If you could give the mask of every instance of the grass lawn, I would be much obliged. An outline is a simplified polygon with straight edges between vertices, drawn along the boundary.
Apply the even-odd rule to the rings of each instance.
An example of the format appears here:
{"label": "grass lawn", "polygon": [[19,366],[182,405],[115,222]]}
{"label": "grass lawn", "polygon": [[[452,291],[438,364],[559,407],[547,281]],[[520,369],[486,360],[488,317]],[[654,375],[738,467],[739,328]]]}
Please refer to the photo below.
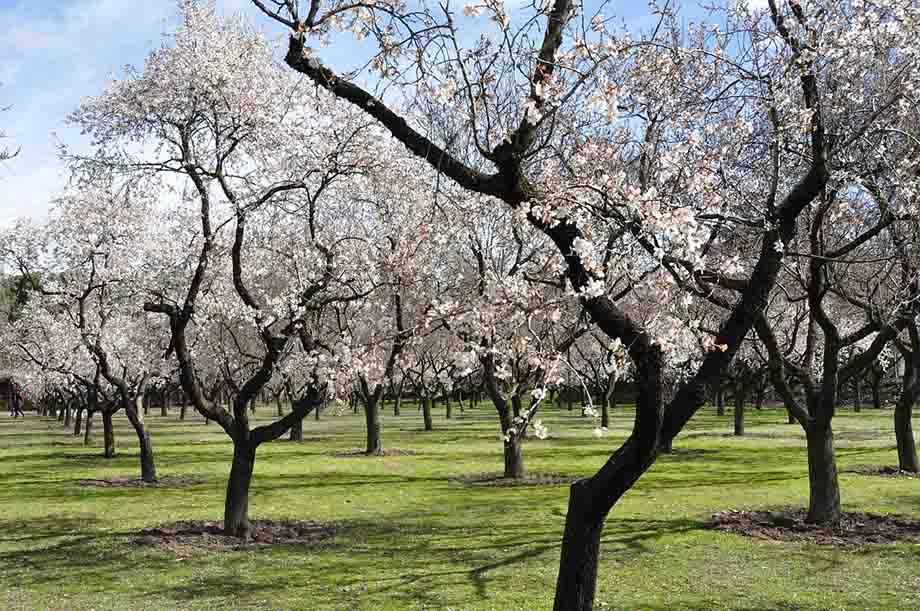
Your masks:
{"label": "grass lawn", "polygon": [[[565,485],[514,488],[469,486],[456,477],[501,470],[501,447],[495,413],[484,405],[446,422],[439,406],[433,433],[424,433],[415,406],[404,406],[402,417],[383,416],[384,449],[414,450],[414,455],[369,458],[337,457],[332,453],[363,448],[363,415],[327,415],[319,422],[305,420],[303,443],[275,442],[258,450],[249,516],[338,522],[343,528],[331,544],[314,548],[294,547],[177,554],[131,543],[139,529],[182,519],[220,519],[232,446],[219,428],[196,417],[182,423],[153,409],[149,418],[160,475],[197,476],[205,483],[182,489],[78,487],[76,480],[139,474],[136,440],[125,418],[117,418],[118,458],[102,460],[100,447],[85,447],[52,419],[0,419],[0,608],[28,610],[254,609],[303,610],[550,610],[568,491]],[[663,457],[615,508],[604,531],[596,609],[733,609],[742,610],[843,609],[920,609],[920,544],[871,546],[854,550],[758,540],[701,528],[715,511],[746,508],[759,509],[806,504],[808,492],[803,433],[797,425],[786,425],[784,410],[749,411],[748,438],[731,439],[731,414],[718,418],[707,407],[675,441],[676,455]],[[608,438],[594,439],[590,424],[573,412],[551,410],[543,415],[552,438],[525,443],[525,465],[529,471],[589,475],[597,469],[628,432],[632,413],[619,407]],[[839,467],[896,464],[891,410],[844,411],[835,418]],[[843,473],[841,479],[845,510],[904,514],[920,519],[920,480]],[[96,444],[101,444],[101,420],[96,417]]]}

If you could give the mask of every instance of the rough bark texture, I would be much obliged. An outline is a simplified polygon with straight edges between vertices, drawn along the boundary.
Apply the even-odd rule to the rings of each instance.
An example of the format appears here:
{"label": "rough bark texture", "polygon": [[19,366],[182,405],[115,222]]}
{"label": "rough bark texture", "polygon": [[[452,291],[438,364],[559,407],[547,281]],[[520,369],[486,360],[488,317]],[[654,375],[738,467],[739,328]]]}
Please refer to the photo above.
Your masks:
{"label": "rough bark texture", "polygon": [[104,434],[104,458],[114,458],[116,454],[114,431],[112,419],[112,413],[109,411],[103,411],[102,413]]}
{"label": "rough bark texture", "polygon": [[503,474],[505,478],[518,479],[524,476],[524,467],[522,451],[522,441],[517,435],[512,435],[508,440],[503,442],[504,460],[504,470]]}
{"label": "rough bark texture", "polygon": [[382,450],[381,441],[381,430],[379,406],[373,394],[366,400],[365,406],[366,434],[366,443],[365,454],[372,455],[380,454]]}
{"label": "rough bark texture", "polygon": [[811,425],[806,432],[810,491],[808,513],[806,518],[808,522],[820,524],[832,524],[839,521],[841,513],[840,491],[837,472],[833,432],[829,423],[825,426]]}
{"label": "rough bark texture", "polygon": [[88,446],[92,443],[92,438],[93,418],[94,414],[92,411],[88,411],[86,417],[84,432],[83,443],[84,446]]}
{"label": "rough bark texture", "polygon": [[126,407],[125,412],[138,438],[140,453],[141,475],[142,481],[151,483],[157,481],[157,477],[154,452],[150,435],[140,414],[134,408]]}
{"label": "rough bark texture", "polygon": [[254,466],[256,448],[244,442],[235,441],[232,465],[227,487],[224,514],[224,533],[229,536],[248,538],[250,531],[248,516],[248,507],[250,487]]}
{"label": "rough bark texture", "polygon": [[83,417],[84,409],[81,407],[77,407],[75,415],[74,422],[73,437],[79,437],[82,431]]}
{"label": "rough bark texture", "polygon": [[912,428],[913,397],[908,397],[905,392],[897,403],[895,409],[894,421],[898,452],[899,466],[901,470],[915,473],[920,472],[920,463],[918,459],[916,444]]}
{"label": "rough bark texture", "polygon": [[724,392],[720,387],[716,392],[716,412],[717,416],[724,416],[726,412],[725,407],[725,399]]}
{"label": "rough bark texture", "polygon": [[433,431],[433,424],[431,410],[431,400],[427,397],[422,399],[422,408],[424,423],[424,431]]}
{"label": "rough bark texture", "polygon": [[299,442],[303,441],[303,427],[302,420],[298,420],[290,427],[289,440],[292,441]]}

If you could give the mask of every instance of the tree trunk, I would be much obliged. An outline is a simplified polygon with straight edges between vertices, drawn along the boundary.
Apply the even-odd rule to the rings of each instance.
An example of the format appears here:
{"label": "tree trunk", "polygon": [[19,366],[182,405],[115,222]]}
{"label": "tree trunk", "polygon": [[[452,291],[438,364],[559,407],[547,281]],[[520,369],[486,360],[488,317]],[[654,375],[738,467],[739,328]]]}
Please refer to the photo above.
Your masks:
{"label": "tree trunk", "polygon": [[231,536],[249,538],[250,532],[250,526],[248,518],[248,506],[250,487],[254,465],[256,447],[244,442],[234,442],[234,450],[232,466],[227,486],[224,516],[224,535]]}
{"label": "tree trunk", "polygon": [[71,426],[72,420],[72,414],[71,409],[69,404],[64,406],[64,426],[68,428]]}
{"label": "tree trunk", "polygon": [[151,398],[149,393],[145,393],[142,400],[143,406],[143,413],[145,416],[149,415],[149,409]]}
{"label": "tree trunk", "polygon": [[872,382],[872,391],[874,408],[878,410],[882,409],[881,390],[881,382],[880,378],[874,378]]}
{"label": "tree trunk", "polygon": [[65,408],[63,404],[59,403],[57,405],[57,421],[63,423],[65,419]]}
{"label": "tree trunk", "polygon": [[796,424],[796,419],[792,410],[788,409],[788,406],[787,409],[787,424],[792,425],[792,424]]}
{"label": "tree trunk", "polygon": [[716,416],[724,416],[726,412],[725,409],[725,398],[723,389],[721,387],[716,390]]}
{"label": "tree trunk", "polygon": [[180,405],[179,420],[184,421],[186,417],[187,407],[188,402],[184,390],[183,390],[180,396]]}
{"label": "tree trunk", "polygon": [[596,585],[600,541],[604,523],[604,514],[591,509],[592,495],[585,480],[580,480],[571,485],[561,553],[560,566],[556,587],[554,611],[592,611]]}
{"label": "tree trunk", "polygon": [[609,428],[609,400],[606,395],[601,398],[601,424],[602,428]]}
{"label": "tree trunk", "polygon": [[365,454],[370,455],[377,455],[381,454],[381,431],[379,407],[373,395],[367,398],[365,405],[366,433],[366,445]]}
{"label": "tree trunk", "polygon": [[402,402],[402,387],[400,386],[397,391],[394,403],[394,410],[393,412],[394,416],[400,416],[401,412]]}
{"label": "tree trunk", "polygon": [[74,423],[73,436],[78,437],[81,435],[83,422],[83,415],[84,409],[81,407],[77,407],[74,419]]}
{"label": "tree trunk", "polygon": [[424,423],[424,431],[433,431],[433,425],[431,411],[431,400],[426,397],[422,399],[422,407]]}
{"label": "tree trunk", "polygon": [[896,404],[894,418],[898,452],[899,466],[900,470],[916,473],[920,472],[920,466],[914,437],[912,429],[912,411],[914,400],[913,396],[905,392]]}
{"label": "tree trunk", "polygon": [[140,452],[141,476],[142,481],[150,483],[156,482],[157,478],[154,453],[149,432],[146,428],[142,417],[134,408],[126,407],[125,412],[138,437]]}
{"label": "tree trunk", "polygon": [[524,468],[522,452],[522,439],[516,435],[512,435],[504,442],[504,478],[517,479],[522,478],[524,474]]}
{"label": "tree trunk", "polygon": [[168,412],[170,405],[170,393],[165,391],[164,392],[162,397],[161,412],[161,417],[168,417]]}
{"label": "tree trunk", "polygon": [[673,438],[663,437],[659,443],[658,450],[659,454],[669,454],[673,453]]}
{"label": "tree trunk", "polygon": [[810,523],[823,524],[833,524],[839,521],[841,513],[840,491],[837,473],[833,432],[829,423],[825,426],[811,424],[806,431],[810,494],[808,512],[806,520]]}
{"label": "tree trunk", "polygon": [[734,419],[734,436],[745,436],[745,388],[740,384],[736,386],[735,394]]}
{"label": "tree trunk", "polygon": [[[521,398],[518,394],[514,394],[511,398],[512,407],[515,419],[521,418],[523,409],[522,406],[522,402]],[[527,427],[523,425],[523,428],[519,431],[518,435],[522,440],[527,438]]]}
{"label": "tree trunk", "polygon": [[445,396],[445,416],[447,420],[452,419],[452,403],[448,392]]}
{"label": "tree trunk", "polygon": [[861,394],[861,386],[860,381],[858,376],[854,376],[853,380],[854,394],[854,411],[858,414],[861,410],[862,401]]}
{"label": "tree trunk", "polygon": [[289,437],[289,441],[302,442],[303,440],[303,423],[302,419],[298,419],[291,427]]}
{"label": "tree trunk", "polygon": [[85,427],[84,432],[84,438],[83,442],[84,446],[90,446],[92,439],[92,429],[94,413],[88,410],[86,417]]}
{"label": "tree trunk", "polygon": [[114,458],[116,454],[114,431],[112,419],[113,415],[111,411],[103,411],[102,413],[104,433],[104,458]]}
{"label": "tree trunk", "polygon": [[758,386],[755,402],[755,408],[758,412],[762,409],[766,391],[767,385],[766,379],[763,379]]}

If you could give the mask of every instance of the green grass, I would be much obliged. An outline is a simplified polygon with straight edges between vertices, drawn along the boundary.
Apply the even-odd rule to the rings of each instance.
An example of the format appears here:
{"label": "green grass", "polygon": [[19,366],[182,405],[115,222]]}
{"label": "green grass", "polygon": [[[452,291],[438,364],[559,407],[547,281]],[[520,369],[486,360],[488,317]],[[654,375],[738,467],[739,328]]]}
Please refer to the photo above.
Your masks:
{"label": "green grass", "polygon": [[[183,489],[93,489],[76,486],[76,479],[138,474],[135,438],[123,418],[118,418],[119,457],[103,461],[98,447],[85,448],[51,419],[0,420],[0,608],[30,610],[250,609],[305,610],[538,610],[551,608],[567,495],[566,486],[510,488],[470,487],[454,480],[457,476],[501,470],[497,420],[486,406],[447,422],[439,406],[435,433],[421,432],[421,415],[408,405],[402,417],[384,416],[384,448],[414,450],[418,455],[375,458],[337,458],[328,453],[363,447],[363,417],[346,414],[305,421],[304,443],[275,442],[259,449],[250,508],[251,517],[335,521],[345,526],[333,544],[316,550],[292,547],[180,556],[130,544],[130,536],[142,528],[180,519],[220,519],[232,446],[214,423],[206,427],[198,416],[184,423],[149,415],[160,474],[201,476],[207,483]],[[675,448],[697,450],[663,458],[614,509],[604,532],[596,608],[606,609],[906,609],[920,609],[920,545],[871,546],[854,552],[816,546],[762,541],[702,529],[701,523],[717,510],[802,505],[807,501],[807,476],[802,431],[778,410],[750,411],[747,439],[731,439],[731,414],[717,419],[707,407],[675,442]],[[608,438],[593,439],[590,423],[573,413],[551,409],[544,417],[553,438],[526,442],[525,460],[528,470],[586,475],[595,471],[628,432],[632,413],[621,407]],[[840,468],[864,464],[889,465],[895,462],[891,411],[836,416]],[[841,477],[845,509],[920,516],[920,480],[877,478],[845,473]]]}

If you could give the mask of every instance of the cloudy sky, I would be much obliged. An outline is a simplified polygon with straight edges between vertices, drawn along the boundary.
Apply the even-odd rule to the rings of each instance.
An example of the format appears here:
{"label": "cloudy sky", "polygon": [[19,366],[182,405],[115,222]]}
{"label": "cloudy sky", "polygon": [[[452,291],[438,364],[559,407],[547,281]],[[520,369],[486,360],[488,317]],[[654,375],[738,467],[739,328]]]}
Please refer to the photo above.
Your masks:
{"label": "cloudy sky", "polygon": [[[77,130],[64,124],[66,116],[75,109],[83,97],[99,94],[110,76],[119,74],[125,65],[141,65],[148,52],[160,44],[163,34],[174,26],[178,13],[177,0],[142,0],[131,2],[120,0],[0,0],[0,104],[11,108],[0,115],[0,128],[9,136],[6,144],[22,149],[18,157],[0,166],[0,225],[18,216],[41,216],[47,212],[50,200],[60,192],[67,179],[56,156],[57,142],[62,142],[78,150],[86,150],[86,141]],[[638,0],[614,0],[612,4],[621,16],[639,27],[647,13],[646,2]],[[244,13],[269,29],[269,21],[257,15],[248,0],[217,0],[218,9],[225,14]],[[345,49],[331,49],[333,56],[349,52]]]}

